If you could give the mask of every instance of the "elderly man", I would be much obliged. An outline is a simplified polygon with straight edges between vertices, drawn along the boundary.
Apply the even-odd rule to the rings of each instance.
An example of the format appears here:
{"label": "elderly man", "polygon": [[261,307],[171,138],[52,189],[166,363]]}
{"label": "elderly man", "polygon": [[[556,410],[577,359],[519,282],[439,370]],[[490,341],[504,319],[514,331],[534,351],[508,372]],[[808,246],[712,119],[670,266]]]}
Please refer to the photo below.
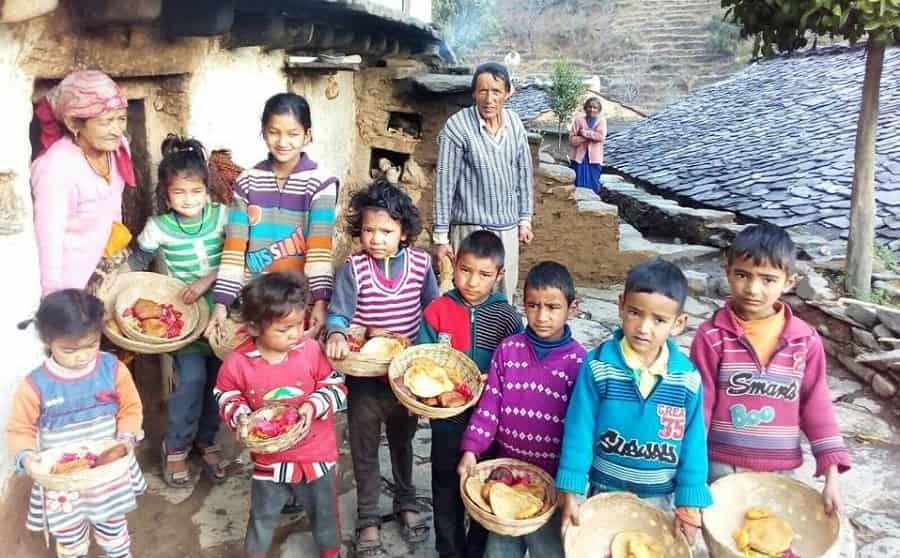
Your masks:
{"label": "elderly man", "polygon": [[529,243],[533,237],[531,222],[533,210],[533,180],[531,158],[525,129],[517,115],[503,108],[511,93],[511,81],[506,67],[497,63],[485,63],[476,68],[472,81],[475,106],[463,109],[449,118],[438,138],[439,150],[434,197],[433,240],[438,258],[452,253],[467,235],[476,230],[485,229],[492,231],[501,238],[505,251],[505,274],[500,289],[512,302],[518,280],[519,242]]}

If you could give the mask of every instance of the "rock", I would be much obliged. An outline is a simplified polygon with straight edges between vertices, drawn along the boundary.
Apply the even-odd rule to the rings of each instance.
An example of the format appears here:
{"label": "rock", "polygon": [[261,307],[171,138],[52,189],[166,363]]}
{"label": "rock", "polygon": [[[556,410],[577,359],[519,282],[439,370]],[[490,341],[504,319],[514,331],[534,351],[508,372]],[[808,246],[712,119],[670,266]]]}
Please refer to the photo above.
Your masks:
{"label": "rock", "polygon": [[856,362],[854,358],[848,354],[837,354],[836,357],[839,362],[849,371],[868,384],[877,373],[876,371],[869,367]]}
{"label": "rock", "polygon": [[601,300],[618,304],[618,297],[623,291],[623,286],[602,289],[591,287],[583,287],[579,286],[577,289],[577,295],[581,298],[591,298]]}
{"label": "rock", "polygon": [[866,434],[875,435],[887,440],[892,440],[895,435],[894,431],[889,423],[879,417],[873,416],[868,412],[849,403],[843,402],[836,402],[834,406],[841,432],[844,436],[851,437],[861,433]]}
{"label": "rock", "polygon": [[816,272],[812,272],[803,276],[796,286],[795,290],[798,296],[805,300],[813,301],[831,300],[837,298],[829,286],[827,280]]}
{"label": "rock", "polygon": [[880,322],[885,326],[896,336],[900,335],[900,311],[889,310],[884,308],[877,308],[877,316]]}
{"label": "rock", "polygon": [[591,321],[598,322],[604,326],[613,328],[617,326],[620,320],[618,305],[613,303],[595,299],[585,298],[579,302],[579,310],[588,313]]}
{"label": "rock", "polygon": [[705,319],[711,316],[716,309],[714,305],[702,302],[693,297],[689,296],[685,301],[683,311],[690,315]]}
{"label": "rock", "polygon": [[848,303],[845,308],[845,314],[867,328],[872,328],[878,323],[877,311],[872,307],[856,303]]}
{"label": "rock", "polygon": [[731,295],[731,288],[729,283],[726,277],[723,276],[718,278],[715,282],[715,293],[722,297],[727,297]]}
{"label": "rock", "polygon": [[881,346],[878,342],[873,334],[869,331],[854,327],[852,329],[852,333],[854,341],[868,349],[875,350],[881,350]]}
{"label": "rock", "polygon": [[883,324],[878,324],[871,330],[877,339],[886,338],[891,338],[897,336]]}
{"label": "rock", "polygon": [[433,74],[426,74],[413,78],[412,82],[418,88],[430,93],[447,94],[467,93],[471,91],[471,76],[467,75]]}
{"label": "rock", "polygon": [[893,381],[881,374],[875,374],[871,380],[872,387],[875,392],[882,397],[887,398],[892,398],[897,392],[897,386]]}
{"label": "rock", "polygon": [[863,389],[863,385],[855,378],[844,378],[831,374],[827,374],[827,381],[832,400],[836,400]]}
{"label": "rock", "polygon": [[687,280],[690,293],[696,295],[700,295],[702,296],[707,294],[709,279],[709,275],[705,273],[692,270],[682,270]]}
{"label": "rock", "polygon": [[539,176],[547,178],[563,184],[572,184],[575,180],[575,173],[571,168],[556,164],[541,164],[536,174]]}
{"label": "rock", "polygon": [[891,282],[879,280],[873,283],[873,287],[884,291],[892,297],[896,298],[900,298],[900,287],[897,286],[896,282]]}
{"label": "rock", "polygon": [[556,161],[552,155],[546,151],[541,150],[539,154],[540,163],[554,164]]}

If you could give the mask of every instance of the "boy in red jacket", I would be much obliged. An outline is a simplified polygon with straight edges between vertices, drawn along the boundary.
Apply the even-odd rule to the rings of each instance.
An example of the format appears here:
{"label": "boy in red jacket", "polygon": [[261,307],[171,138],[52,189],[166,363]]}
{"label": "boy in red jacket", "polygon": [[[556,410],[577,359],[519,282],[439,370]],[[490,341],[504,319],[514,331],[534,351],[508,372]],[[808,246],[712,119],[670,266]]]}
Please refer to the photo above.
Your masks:
{"label": "boy in red jacket", "polygon": [[338,557],[341,543],[336,495],[336,467],[338,449],[333,421],[334,413],[346,409],[346,390],[341,376],[334,371],[315,339],[303,339],[303,329],[309,293],[305,276],[294,272],[275,272],[258,276],[241,291],[241,315],[247,323],[251,339],[234,349],[222,364],[214,392],[224,423],[240,437],[240,426],[251,412],[273,401],[297,407],[303,430],[298,444],[275,454],[250,454],[254,464],[250,516],[245,542],[245,557],[264,558],[268,550],[283,507],[292,496],[305,510],[313,528],[313,534],[322,558]]}
{"label": "boy in red jacket", "polygon": [[709,482],[738,471],[790,471],[802,465],[800,442],[801,431],[808,438],[816,461],[816,476],[825,475],[823,494],[826,512],[840,511],[842,506],[838,474],[849,469],[850,459],[839,430],[827,384],[826,361],[821,339],[812,327],[794,315],[788,305],[780,301],[781,295],[792,288],[796,282],[794,245],[787,233],[779,227],[764,224],[748,227],[737,235],[729,253],[726,274],[732,293],[732,299],[700,327],[692,343],[691,358],[701,372],[703,383],[705,422],[708,430]]}

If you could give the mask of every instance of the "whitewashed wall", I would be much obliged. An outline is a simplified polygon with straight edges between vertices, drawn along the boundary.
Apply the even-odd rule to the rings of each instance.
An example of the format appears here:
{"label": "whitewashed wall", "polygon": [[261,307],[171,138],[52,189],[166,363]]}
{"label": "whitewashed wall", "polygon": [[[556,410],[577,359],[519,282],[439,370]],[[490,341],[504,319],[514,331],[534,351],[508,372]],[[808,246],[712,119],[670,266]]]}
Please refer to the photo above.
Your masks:
{"label": "whitewashed wall", "polygon": [[[322,164],[344,182],[349,174],[356,121],[356,95],[354,89],[354,72],[339,72],[332,76],[305,72],[292,74],[292,91],[305,97],[310,104],[312,121],[313,141],[307,150],[311,157]],[[329,87],[333,87],[332,94],[337,91],[337,96],[331,99],[325,94]]]}
{"label": "whitewashed wall", "polygon": [[[413,17],[417,18],[426,23],[431,22],[432,14],[432,0],[410,0],[411,2],[409,15]],[[379,4],[393,9],[402,13],[403,4],[403,0],[369,0],[374,4]]]}
{"label": "whitewashed wall", "polygon": [[21,55],[22,42],[14,39],[9,28],[0,24],[0,123],[0,172],[12,172],[16,174],[15,190],[26,211],[24,231],[14,235],[0,235],[0,256],[4,263],[4,271],[0,276],[0,290],[3,294],[2,311],[0,315],[0,354],[4,360],[0,374],[0,459],[0,495],[5,493],[7,483],[13,472],[13,463],[6,449],[6,430],[13,392],[23,376],[40,363],[43,353],[33,328],[23,331],[17,329],[16,324],[34,313],[40,297],[38,263],[32,223],[32,204],[28,180],[30,159],[29,126],[32,114],[31,99],[33,79],[18,68],[17,59]]}

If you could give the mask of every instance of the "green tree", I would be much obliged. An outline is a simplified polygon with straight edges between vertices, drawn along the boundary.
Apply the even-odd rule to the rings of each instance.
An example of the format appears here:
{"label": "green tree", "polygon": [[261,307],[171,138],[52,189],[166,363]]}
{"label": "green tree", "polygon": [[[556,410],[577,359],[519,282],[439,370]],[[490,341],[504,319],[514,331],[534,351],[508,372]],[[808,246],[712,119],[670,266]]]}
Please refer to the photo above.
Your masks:
{"label": "green tree", "polygon": [[807,45],[809,35],[842,37],[854,43],[865,37],[866,43],[866,63],[855,145],[854,174],[851,197],[850,233],[846,266],[846,287],[851,296],[868,299],[871,287],[874,235],[875,203],[874,188],[875,143],[879,105],[880,84],[886,44],[900,42],[900,0],[722,0],[722,7],[727,8],[726,18],[741,26],[741,36],[754,38],[756,51],[770,56],[776,52],[789,52]]}
{"label": "green tree", "polygon": [[561,148],[561,132],[563,124],[569,120],[577,108],[586,90],[583,78],[579,72],[570,64],[560,60],[555,64],[552,75],[552,83],[547,90],[551,110],[558,119],[558,152]]}
{"label": "green tree", "polygon": [[492,38],[499,28],[495,15],[494,0],[433,0],[433,20],[440,25],[442,34],[444,38],[457,55],[463,58],[474,51],[486,41]]}

